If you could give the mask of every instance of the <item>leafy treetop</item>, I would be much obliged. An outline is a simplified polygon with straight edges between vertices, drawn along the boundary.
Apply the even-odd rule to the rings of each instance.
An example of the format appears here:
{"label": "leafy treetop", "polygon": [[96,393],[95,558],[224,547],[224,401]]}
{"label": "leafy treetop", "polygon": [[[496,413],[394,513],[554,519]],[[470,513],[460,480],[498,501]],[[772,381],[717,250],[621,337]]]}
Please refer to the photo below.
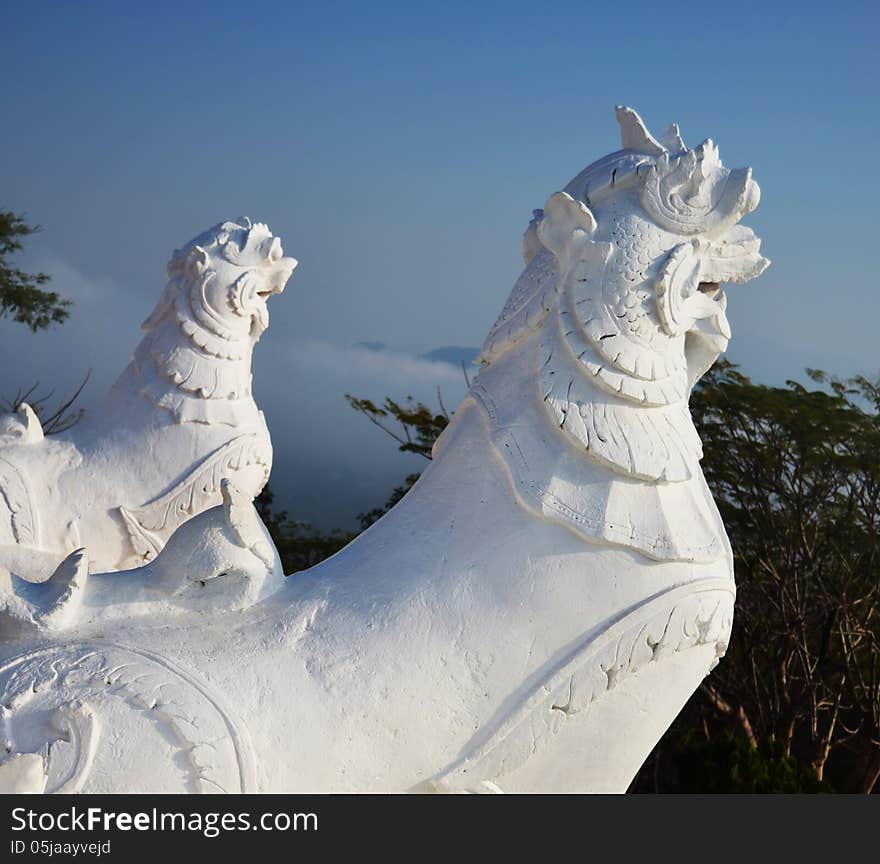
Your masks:
{"label": "leafy treetop", "polygon": [[44,273],[29,274],[9,263],[8,256],[22,249],[22,239],[39,231],[39,226],[29,226],[21,217],[10,211],[0,211],[0,317],[8,317],[31,328],[34,332],[48,328],[50,324],[63,322],[69,315],[70,301],[59,296],[56,292],[46,290],[41,287],[50,280],[50,276]]}

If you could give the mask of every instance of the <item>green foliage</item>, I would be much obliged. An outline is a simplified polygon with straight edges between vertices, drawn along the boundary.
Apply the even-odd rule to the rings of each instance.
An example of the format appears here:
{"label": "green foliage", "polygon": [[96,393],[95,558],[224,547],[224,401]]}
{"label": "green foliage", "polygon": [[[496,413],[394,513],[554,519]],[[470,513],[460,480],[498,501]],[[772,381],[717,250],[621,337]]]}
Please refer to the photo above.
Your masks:
{"label": "green foliage", "polygon": [[29,274],[11,265],[7,260],[8,256],[22,249],[22,239],[38,231],[40,226],[29,226],[18,216],[10,211],[0,211],[0,317],[9,317],[28,326],[34,331],[47,328],[53,323],[61,323],[68,317],[70,301],[59,297],[58,293],[41,288],[51,279],[45,273]]}
{"label": "green foliage", "polygon": [[[733,545],[738,591],[734,632],[728,654],[701,691],[710,725],[726,719],[758,743],[777,742],[785,754],[796,755],[822,776],[828,767],[842,786],[847,788],[850,761],[875,763],[880,750],[880,442],[878,385],[861,376],[841,381],[814,369],[807,372],[820,389],[811,389],[791,380],[783,388],[755,384],[730,363],[720,362],[692,393],[691,410],[704,445],[703,471],[719,507]],[[867,773],[857,785],[869,792],[878,778]]]}
{"label": "green foliage", "polygon": [[[360,413],[397,442],[399,451],[415,453],[430,461],[434,443],[449,423],[451,418],[444,405],[438,388],[438,400],[441,411],[436,415],[425,405],[408,396],[403,405],[387,397],[381,407],[367,399],[362,399],[346,394],[346,399],[354,410]],[[406,477],[403,485],[395,487],[384,506],[358,514],[361,530],[365,530],[398,503],[419,478],[420,473],[411,473]],[[389,427],[388,420],[396,421],[397,429]]]}
{"label": "green foliage", "polygon": [[273,509],[274,494],[268,484],[255,501],[256,508],[272,537],[281,558],[284,573],[289,575],[309,568],[331,556],[348,544],[358,534],[337,529],[328,533],[321,532],[305,522],[289,520],[285,510],[277,511]]}
{"label": "green foliage", "polygon": [[[362,399],[346,394],[346,398],[353,409],[362,414],[375,425],[398,442],[398,449],[403,452],[412,452],[430,460],[433,444],[449,423],[450,417],[437,392],[442,413],[435,414],[425,405],[408,396],[403,404],[397,402],[390,398],[386,398],[382,405],[378,406],[369,399]],[[398,429],[390,428],[387,424],[388,419],[396,421]]]}
{"label": "green foliage", "polygon": [[309,569],[337,552],[347,545],[357,536],[357,532],[348,532],[341,529],[335,529],[329,533],[323,532],[304,522],[285,521],[280,532],[272,536],[276,541],[285,574],[290,574]]}
{"label": "green foliage", "polygon": [[772,741],[762,741],[757,748],[752,747],[744,737],[726,732],[708,740],[691,735],[674,757],[678,773],[678,791],[708,793],[830,793],[832,788],[819,778],[812,768],[785,754],[781,745]]}

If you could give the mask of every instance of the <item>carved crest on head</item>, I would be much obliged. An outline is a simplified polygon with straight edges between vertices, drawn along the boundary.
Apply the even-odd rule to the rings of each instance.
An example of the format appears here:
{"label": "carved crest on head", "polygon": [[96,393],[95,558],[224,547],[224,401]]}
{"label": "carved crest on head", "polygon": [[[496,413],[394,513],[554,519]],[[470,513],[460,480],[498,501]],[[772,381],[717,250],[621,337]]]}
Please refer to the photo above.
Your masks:
{"label": "carved crest on head", "polygon": [[[726,314],[727,298],[719,282],[742,283],[760,274],[770,263],[759,254],[760,242],[751,230],[736,223],[756,207],[761,195],[749,169],[730,170],[723,165],[716,145],[710,140],[688,149],[676,125],[654,138],[634,109],[617,107],[622,148],[588,166],[534,214],[522,240],[526,266],[482,348],[480,383],[483,403],[509,426],[501,437],[523,438],[524,410],[503,404],[514,396],[486,395],[503,376],[492,371],[519,343],[531,344],[534,392],[546,417],[567,446],[611,473],[634,480],[669,483],[686,482],[698,475],[701,445],[686,404],[692,387],[725,349],[731,334]],[[525,454],[529,446],[517,444],[503,454],[515,473],[526,469],[545,500],[549,494],[542,472],[534,473],[547,457]],[[554,509],[576,514],[579,506],[560,497]],[[583,517],[601,532],[613,529],[593,514]],[[700,555],[715,555],[721,548],[709,539]],[[707,538],[714,531],[715,517],[706,509]],[[509,455],[518,449],[524,456],[518,461]]]}
{"label": "carved crest on head", "polygon": [[[770,263],[759,254],[760,242],[751,230],[736,223],[756,206],[761,195],[749,169],[729,170],[722,165],[717,147],[710,139],[689,150],[674,123],[659,139],[652,137],[635,110],[617,107],[623,148],[587,167],[535,214],[523,240],[527,266],[484,345],[481,360],[490,364],[520,339],[543,326],[552,309],[560,319],[567,352],[553,351],[553,325],[547,325],[543,396],[561,421],[588,445],[588,432],[581,433],[574,408],[583,381],[612,397],[611,405],[671,406],[686,400],[690,388],[726,346],[730,334],[721,282],[743,282],[760,274]],[[565,362],[570,353],[577,362],[571,366],[579,375],[558,374],[553,362]]]}

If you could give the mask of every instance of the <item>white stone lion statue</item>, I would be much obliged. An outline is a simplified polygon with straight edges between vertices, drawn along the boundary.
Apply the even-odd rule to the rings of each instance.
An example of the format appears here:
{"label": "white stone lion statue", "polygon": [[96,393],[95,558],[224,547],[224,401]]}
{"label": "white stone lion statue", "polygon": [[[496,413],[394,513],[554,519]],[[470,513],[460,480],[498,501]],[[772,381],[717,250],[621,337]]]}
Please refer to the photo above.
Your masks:
{"label": "white stone lion statue", "polygon": [[[624,791],[653,745],[728,646],[735,591],[731,549],[699,465],[701,446],[687,409],[690,389],[726,346],[730,334],[720,282],[745,282],[767,267],[754,233],[736,223],[758,205],[759,189],[748,172],[725,169],[711,140],[688,150],[674,126],[655,140],[632,109],[619,108],[623,148],[589,166],[536,213],[524,239],[526,266],[482,350],[482,370],[435,447],[434,462],[397,506],[341,552],[306,572],[273,581],[246,602],[214,603],[210,614],[161,604],[115,620],[72,616],[55,639],[33,631],[0,644],[0,703],[8,746],[7,785],[51,791],[477,792]],[[191,558],[175,560],[189,584],[217,568],[205,546],[194,544]]]}

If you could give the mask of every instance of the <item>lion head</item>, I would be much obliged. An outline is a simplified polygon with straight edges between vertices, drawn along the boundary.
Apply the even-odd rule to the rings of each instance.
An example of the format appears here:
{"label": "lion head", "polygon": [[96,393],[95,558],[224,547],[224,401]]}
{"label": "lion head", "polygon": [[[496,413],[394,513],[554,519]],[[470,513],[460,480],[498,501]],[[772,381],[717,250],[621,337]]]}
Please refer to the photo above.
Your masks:
{"label": "lion head", "polygon": [[[235,405],[250,398],[251,376],[250,364],[253,347],[269,324],[268,297],[282,292],[298,261],[284,256],[281,244],[265,224],[243,220],[219,223],[174,252],[167,267],[168,281],[163,296],[141,328],[148,333],[134,357],[143,382],[142,392],[156,404],[173,411],[180,419],[235,421]],[[162,382],[171,382],[178,392],[167,393]],[[213,407],[195,405],[198,400],[213,400]]]}
{"label": "lion head", "polygon": [[730,335],[723,282],[743,283],[763,272],[770,262],[759,254],[760,242],[751,229],[736,224],[759,204],[760,190],[749,169],[730,170],[722,164],[717,146],[709,139],[689,150],[673,123],[658,141],[650,134],[634,110],[618,106],[623,148],[588,166],[537,211],[526,232],[523,247],[527,266],[484,346],[483,359],[490,362],[523,332],[518,319],[537,292],[549,303],[548,286],[554,294],[568,289],[576,309],[574,319],[600,361],[591,371],[620,394],[653,404],[654,398],[669,401],[662,393],[683,395],[726,348]]}
{"label": "lion head", "polygon": [[[606,253],[605,293],[595,308],[601,319],[588,325],[602,356],[628,373],[647,378],[648,367],[680,367],[682,356],[688,368],[687,382],[691,387],[726,348],[731,334],[726,315],[727,298],[719,283],[743,283],[761,274],[771,262],[759,254],[760,241],[751,229],[736,224],[758,206],[761,192],[749,168],[730,170],[722,164],[717,146],[709,139],[688,150],[674,124],[656,141],[633,109],[617,107],[624,149],[586,168],[564,188],[571,202],[553,197],[552,210],[574,205],[585,223],[596,222],[593,239],[610,243]],[[608,326],[612,324],[615,337],[610,339]],[[567,212],[562,221],[575,215]]]}
{"label": "lion head", "polygon": [[[184,303],[179,303],[178,315],[193,320],[208,333],[225,340],[240,341],[250,338],[256,341],[268,326],[267,298],[282,292],[298,262],[292,258],[284,256],[280,240],[262,223],[252,224],[246,216],[235,222],[225,222],[217,224],[174,252],[167,267],[169,282],[178,287],[188,287]],[[161,302],[142,326],[146,330],[152,330],[167,310],[167,302]]]}
{"label": "lion head", "polygon": [[[656,140],[631,108],[617,108],[623,148],[591,164],[535,212],[522,242],[526,266],[485,342],[481,357],[485,372],[519,342],[537,333],[538,395],[550,413],[552,422],[591,456],[617,472],[644,480],[683,481],[697,473],[701,447],[686,406],[691,388],[726,348],[730,335],[723,282],[742,283],[760,274],[770,263],[759,254],[760,242],[751,230],[736,223],[757,206],[761,194],[748,169],[730,170],[722,164],[717,147],[710,139],[688,150],[674,124]],[[480,373],[485,382],[494,376]]]}

